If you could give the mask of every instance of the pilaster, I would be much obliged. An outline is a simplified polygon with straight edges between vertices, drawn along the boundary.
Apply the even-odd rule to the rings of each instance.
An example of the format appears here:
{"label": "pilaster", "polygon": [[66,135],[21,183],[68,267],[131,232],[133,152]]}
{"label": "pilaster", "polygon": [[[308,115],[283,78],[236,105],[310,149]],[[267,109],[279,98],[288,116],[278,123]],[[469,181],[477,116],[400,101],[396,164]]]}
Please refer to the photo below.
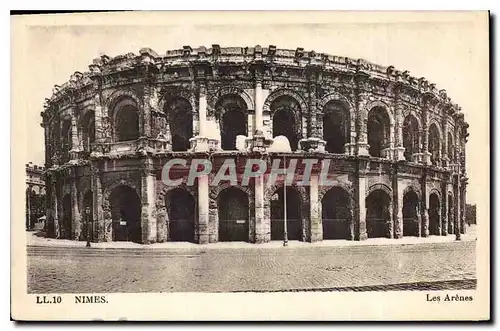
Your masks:
{"label": "pilaster", "polygon": [[156,216],[155,193],[155,188],[156,180],[154,172],[153,162],[151,158],[147,158],[143,160],[141,176],[141,219],[142,241],[144,243],[154,243],[157,239],[157,221]]}
{"label": "pilaster", "polygon": [[210,213],[209,204],[209,180],[208,175],[202,174],[197,179],[198,206],[198,219],[195,225],[195,241],[200,244],[205,244],[209,242],[209,217]]}
{"label": "pilaster", "polygon": [[355,209],[354,218],[355,240],[367,240],[366,217],[366,174],[369,158],[367,157],[359,157],[357,165],[357,176],[355,186]]}
{"label": "pilaster", "polygon": [[310,235],[309,237],[311,242],[323,240],[322,217],[322,208],[321,203],[319,200],[319,173],[311,173],[309,190],[310,208]]}

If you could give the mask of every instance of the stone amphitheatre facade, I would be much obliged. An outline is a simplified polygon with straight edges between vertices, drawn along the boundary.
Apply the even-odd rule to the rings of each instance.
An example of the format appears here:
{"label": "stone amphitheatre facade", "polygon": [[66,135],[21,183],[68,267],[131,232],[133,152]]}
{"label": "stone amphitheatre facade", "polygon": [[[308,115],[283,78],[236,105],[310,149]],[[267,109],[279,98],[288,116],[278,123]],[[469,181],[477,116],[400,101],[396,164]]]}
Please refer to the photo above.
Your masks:
{"label": "stone amphitheatre facade", "polygon": [[[465,167],[465,146],[468,135],[463,113],[443,91],[424,78],[416,78],[391,66],[385,67],[362,60],[324,54],[312,51],[279,49],[275,47],[221,47],[213,44],[211,48],[186,46],[160,55],[149,49],[114,57],[103,55],[93,61],[87,73],[75,72],[66,84],[56,86],[42,113],[46,149],[47,231],[50,237],[83,240],[89,235],[92,241],[132,241],[142,243],[185,241],[200,243],[237,240],[259,243],[283,239],[285,188],[288,239],[313,242],[330,239],[361,240],[378,237],[399,238],[406,236],[453,235],[458,237],[465,231],[464,218],[467,178]],[[247,159],[264,159],[268,164],[282,158],[315,159],[320,166],[313,167],[309,186],[267,184],[267,173],[245,185],[210,185],[211,174],[198,178],[194,185],[166,186],[161,177],[163,165],[171,158],[211,160],[215,172],[225,159],[233,159],[238,166]],[[318,180],[318,171],[327,164],[333,184],[324,187]],[[276,136],[286,136],[290,150],[275,148]],[[186,176],[187,167],[174,170],[178,177]],[[300,165],[296,177],[301,178]]]}

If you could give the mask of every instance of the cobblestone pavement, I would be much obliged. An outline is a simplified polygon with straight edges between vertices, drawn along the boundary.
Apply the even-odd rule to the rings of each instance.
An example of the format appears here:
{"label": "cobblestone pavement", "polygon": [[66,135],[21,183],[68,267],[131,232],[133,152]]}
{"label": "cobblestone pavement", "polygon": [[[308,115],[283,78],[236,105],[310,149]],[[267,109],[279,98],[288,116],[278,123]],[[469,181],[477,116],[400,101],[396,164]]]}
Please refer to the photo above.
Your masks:
{"label": "cobblestone pavement", "polygon": [[259,249],[234,248],[211,250],[200,247],[185,249],[116,249],[41,247],[28,247],[28,293],[156,292],[303,291],[319,290],[346,291],[415,290],[475,288],[475,241],[443,243],[390,246],[317,247],[286,247]]}

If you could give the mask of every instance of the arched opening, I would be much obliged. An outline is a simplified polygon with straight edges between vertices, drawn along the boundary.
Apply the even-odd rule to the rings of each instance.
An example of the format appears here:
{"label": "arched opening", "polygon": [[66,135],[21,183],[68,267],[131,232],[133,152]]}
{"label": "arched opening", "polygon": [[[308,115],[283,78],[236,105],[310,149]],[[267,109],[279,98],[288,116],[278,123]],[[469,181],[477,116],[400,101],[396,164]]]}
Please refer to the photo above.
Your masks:
{"label": "arched opening", "polygon": [[224,112],[222,119],[221,142],[222,150],[236,150],[236,139],[238,135],[247,135],[247,119],[245,114],[239,110],[235,109]]}
{"label": "arched opening", "polygon": [[189,139],[193,137],[193,120],[192,107],[189,101],[183,98],[177,97],[170,100],[165,106],[164,110],[168,117],[169,124],[172,141],[172,151],[187,151],[190,147],[190,143]]}
{"label": "arched opening", "polygon": [[438,129],[436,124],[433,123],[430,127],[429,130],[429,136],[428,147],[429,151],[431,154],[431,161],[432,165],[437,165],[439,158],[440,143],[439,134],[439,129]]}
{"label": "arched opening", "polygon": [[72,228],[72,217],[73,217],[72,213],[71,198],[70,194],[66,194],[63,198],[62,200],[63,218],[63,223],[62,221],[63,226],[61,230],[61,237],[65,239],[73,239],[71,238]]}
{"label": "arched opening", "polygon": [[221,148],[224,150],[236,150],[236,139],[238,135],[242,135],[247,136],[248,124],[248,111],[247,106],[242,97],[236,94],[227,94],[220,98],[215,105],[216,113],[219,117],[220,128],[221,132]]}
{"label": "arched opening", "polygon": [[83,150],[86,152],[90,152],[91,150],[92,145],[95,141],[95,127],[94,112],[92,111],[87,111],[82,121],[82,140]]}
{"label": "arched opening", "polygon": [[382,150],[389,147],[390,127],[390,120],[387,112],[385,108],[378,106],[376,106],[369,111],[368,117],[367,130],[368,136],[369,152],[370,156],[377,157],[382,157]]}
{"label": "arched opening", "polygon": [[135,190],[128,186],[120,185],[113,189],[111,193],[110,201],[113,224],[113,241],[125,241],[142,242],[141,223],[141,201]]}
{"label": "arched opening", "polygon": [[455,149],[454,147],[452,134],[449,132],[448,131],[447,140],[447,146],[448,150],[447,151],[448,157],[450,162],[453,163],[455,162]]}
{"label": "arched opening", "polygon": [[169,237],[170,241],[183,241],[194,242],[195,210],[195,201],[192,195],[187,191],[180,188],[176,188],[168,193],[166,199],[168,213],[169,227]]}
{"label": "arched opening", "polygon": [[218,202],[219,226],[219,241],[248,241],[249,237],[249,202],[247,194],[238,188],[233,187],[229,187],[219,193]]}
{"label": "arched opening", "polygon": [[114,121],[115,137],[116,141],[129,141],[138,139],[140,135],[139,128],[139,113],[137,104],[133,100],[129,98],[125,98],[118,102],[113,111],[114,117]]}
{"label": "arched opening", "polygon": [[286,136],[290,144],[291,150],[293,151],[297,150],[299,137],[298,132],[300,132],[300,123],[295,120],[296,116],[301,114],[301,109],[299,104],[295,98],[286,95],[279,97],[273,101],[270,107],[271,113],[273,114],[272,121],[273,137],[282,136]]}
{"label": "arched opening", "polygon": [[429,234],[432,235],[440,235],[439,231],[440,221],[440,203],[438,195],[436,193],[432,193],[429,198]]}
{"label": "arched opening", "polygon": [[453,198],[451,194],[449,192],[448,197],[448,205],[447,203],[448,211],[448,234],[453,234],[454,232],[454,220],[455,218],[453,206]]}
{"label": "arched opening", "polygon": [[391,205],[391,198],[383,189],[377,189],[370,193],[366,199],[366,209],[367,207],[366,220],[367,234],[368,238],[390,237],[389,229],[387,225],[391,220],[391,215],[390,211]]}
{"label": "arched opening", "polygon": [[419,136],[418,138],[419,131],[419,127],[417,119],[412,115],[410,115],[405,118],[403,125],[403,147],[405,148],[404,155],[405,159],[410,162],[414,161],[413,156],[414,154],[419,152]]}
{"label": "arched opening", "polygon": [[68,118],[62,122],[62,127],[61,131],[62,137],[62,162],[66,162],[70,160],[70,156],[69,152],[72,148],[72,127],[71,122]]}
{"label": "arched opening", "polygon": [[350,239],[351,210],[351,200],[347,191],[339,187],[334,187],[325,194],[322,200],[322,217],[323,239],[327,240],[330,239]]}
{"label": "arched opening", "polygon": [[419,236],[419,226],[420,222],[419,213],[419,202],[418,195],[413,190],[409,190],[403,197],[403,236]]}
{"label": "arched opening", "polygon": [[93,237],[93,200],[93,193],[90,189],[83,195],[83,220],[82,218],[83,224],[83,230],[81,234],[81,239],[87,239],[87,235],[90,241]]}
{"label": "arched opening", "polygon": [[323,138],[326,142],[326,151],[330,153],[335,153],[340,154],[344,153],[345,148],[344,147],[348,141],[350,128],[349,112],[347,108],[338,101],[331,101],[324,107],[323,126]]}
{"label": "arched opening", "polygon": [[[287,197],[286,209],[287,215],[287,236],[288,240],[302,240],[302,226],[301,203],[300,195],[294,187],[287,187],[286,193]],[[275,192],[271,198],[271,240],[284,240],[284,213],[285,209],[284,192],[284,188],[280,187]]]}

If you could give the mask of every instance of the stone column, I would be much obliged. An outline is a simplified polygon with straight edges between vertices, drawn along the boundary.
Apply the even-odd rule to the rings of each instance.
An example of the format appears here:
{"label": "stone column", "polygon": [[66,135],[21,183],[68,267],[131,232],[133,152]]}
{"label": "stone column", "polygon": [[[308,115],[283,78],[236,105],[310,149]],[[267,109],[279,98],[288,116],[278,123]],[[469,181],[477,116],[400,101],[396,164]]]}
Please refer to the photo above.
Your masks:
{"label": "stone column", "polygon": [[71,125],[71,141],[70,160],[74,160],[78,159],[78,153],[81,149],[80,142],[80,138],[78,134],[77,115],[76,105],[72,108]]}
{"label": "stone column", "polygon": [[[455,177],[454,194],[455,199],[454,206],[454,211],[455,215],[454,220],[454,232],[456,237],[456,241],[461,239],[461,232],[459,224],[461,217],[461,210],[460,183],[460,175],[456,173]],[[459,165],[458,168],[460,167]]]}
{"label": "stone column", "polygon": [[356,146],[357,155],[364,156],[369,156],[369,148],[367,134],[367,124],[368,120],[367,115],[369,115],[360,109],[361,98],[360,91],[360,86],[363,78],[359,76],[356,76],[356,87],[355,94],[356,92],[355,100],[356,114],[359,114],[356,117]]}
{"label": "stone column", "polygon": [[394,158],[396,161],[405,160],[404,154],[405,150],[403,146],[403,116],[401,108],[398,106],[396,106],[396,111],[395,122],[396,126],[395,131],[395,147]]}
{"label": "stone column", "polygon": [[427,173],[425,169],[423,169],[423,174],[421,180],[422,197],[421,206],[421,227],[420,232],[422,237],[428,237],[429,235],[429,226],[428,203],[428,198],[426,180],[427,182]]}
{"label": "stone column", "polygon": [[460,232],[461,234],[465,234],[466,232],[466,186],[465,182],[464,182],[461,189],[462,191],[462,206],[460,224]]}
{"label": "stone column", "polygon": [[101,175],[97,164],[91,166],[92,175],[91,179],[92,183],[93,203],[93,232],[92,230],[93,237],[93,241],[102,242],[106,240],[106,226],[104,216],[104,210],[103,208],[104,200],[102,188],[102,184]]}
{"label": "stone column", "polygon": [[423,115],[423,124],[422,145],[422,163],[428,165],[426,164],[430,164],[430,156],[431,154],[428,149],[429,125],[428,127],[428,113],[427,109],[424,108]]}
{"label": "stone column", "polygon": [[450,160],[448,156],[448,145],[447,136],[448,126],[448,122],[445,115],[445,117],[442,122],[443,132],[442,142],[443,141],[442,147],[442,151],[441,156],[442,154],[441,163],[442,167],[448,167]]}
{"label": "stone column", "polygon": [[448,233],[448,212],[447,183],[447,179],[446,181],[442,183],[441,188],[442,195],[441,208],[441,235],[445,237]]}
{"label": "stone column", "polygon": [[262,90],[262,83],[261,78],[256,78],[255,85],[255,130],[255,134],[262,134],[263,132],[263,111]]}
{"label": "stone column", "polygon": [[147,158],[142,161],[141,182],[141,225],[142,243],[152,243],[156,242],[157,236],[157,221],[156,217],[155,188],[156,181],[152,158]]}
{"label": "stone column", "polygon": [[255,240],[254,238],[255,243],[262,243],[270,241],[270,237],[265,229],[267,228],[265,222],[271,221],[265,217],[265,206],[264,185],[264,181],[263,174],[255,178],[254,186],[255,194]]}
{"label": "stone column", "polygon": [[95,138],[96,142],[102,142],[102,140],[111,132],[107,132],[103,131],[106,129],[109,130],[109,128],[105,128],[105,126],[103,122],[105,116],[107,119],[107,114],[105,114],[105,110],[102,104],[102,99],[100,95],[100,92],[98,91],[95,96],[94,99],[94,107],[95,123],[94,121],[95,129]]}
{"label": "stone column", "polygon": [[192,142],[194,145],[194,151],[199,152],[203,152],[208,151],[207,123],[207,99],[205,82],[201,81],[199,84],[199,100],[198,123],[199,131],[198,136],[192,138]]}
{"label": "stone column", "polygon": [[149,84],[145,84],[144,89],[143,108],[142,117],[143,115],[142,126],[142,136],[147,137],[152,137],[152,112],[157,111],[158,105],[158,98],[156,88],[156,86],[150,83]]}
{"label": "stone column", "polygon": [[53,230],[52,237],[54,238],[58,238],[60,237],[59,216],[59,208],[58,197],[57,182],[56,178],[52,177],[51,178],[51,194],[52,210]]}
{"label": "stone column", "polygon": [[322,208],[321,203],[319,200],[319,173],[311,173],[309,190],[310,206],[310,241],[313,242],[323,240],[322,217]]}
{"label": "stone column", "polygon": [[403,192],[400,192],[398,182],[398,171],[397,164],[394,165],[394,170],[392,178],[393,208],[392,213],[393,217],[394,231],[394,238],[399,239],[403,237],[403,216],[402,212],[403,202]]}
{"label": "stone column", "polygon": [[355,182],[355,201],[356,206],[354,216],[355,240],[367,240],[366,221],[366,206],[365,202],[366,196],[366,170],[368,163],[368,158],[364,157],[358,159],[358,169],[357,173],[358,177]]}
{"label": "stone column", "polygon": [[197,181],[198,197],[198,219],[195,225],[195,237],[196,241],[200,244],[205,244],[209,242],[209,180],[208,175],[203,174],[198,177]]}
{"label": "stone column", "polygon": [[73,175],[71,179],[72,180],[71,185],[71,199],[72,217],[73,215],[72,224],[72,230],[71,238],[74,240],[78,240],[80,239],[82,219],[78,202],[78,192],[77,185],[76,169],[73,169]]}

